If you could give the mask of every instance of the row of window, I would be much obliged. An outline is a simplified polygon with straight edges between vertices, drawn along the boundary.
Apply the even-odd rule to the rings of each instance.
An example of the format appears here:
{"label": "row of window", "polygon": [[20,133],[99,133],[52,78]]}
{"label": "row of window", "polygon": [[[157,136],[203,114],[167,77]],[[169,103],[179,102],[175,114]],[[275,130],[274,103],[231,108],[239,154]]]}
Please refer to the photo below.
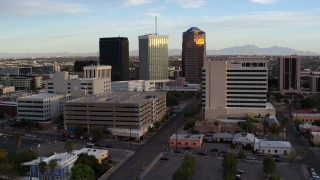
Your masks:
{"label": "row of window", "polygon": [[227,79],[227,81],[267,81],[267,79]]}
{"label": "row of window", "polygon": [[251,108],[266,108],[265,104],[264,106],[256,105],[227,105],[227,107],[238,107]]}
{"label": "row of window", "polygon": [[267,70],[251,70],[245,69],[247,70],[227,70],[227,72],[267,72]]}
{"label": "row of window", "polygon": [[249,76],[260,77],[265,77],[268,75],[264,74],[227,74],[227,77],[232,76],[238,77],[239,76],[244,76],[247,77],[245,76],[251,77]]}
{"label": "row of window", "polygon": [[267,88],[251,88],[237,87],[227,87],[227,90],[267,90]]}
{"label": "row of window", "polygon": [[267,84],[265,83],[227,83],[227,85],[241,85],[246,86],[244,85],[255,86],[267,86]]}
{"label": "row of window", "polygon": [[266,97],[262,96],[227,96],[228,99],[266,99]]}
{"label": "row of window", "polygon": [[227,92],[227,94],[255,94],[266,95],[266,93],[264,92]]}
{"label": "row of window", "polygon": [[227,103],[242,103],[246,104],[250,103],[251,104],[255,103],[259,104],[262,103],[266,103],[266,101],[227,101]]}

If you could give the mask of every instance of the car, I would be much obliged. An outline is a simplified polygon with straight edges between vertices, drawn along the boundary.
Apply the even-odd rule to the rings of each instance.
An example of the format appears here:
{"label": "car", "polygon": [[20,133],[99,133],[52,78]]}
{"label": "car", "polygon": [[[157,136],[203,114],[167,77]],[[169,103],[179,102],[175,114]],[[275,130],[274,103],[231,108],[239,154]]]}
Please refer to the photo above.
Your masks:
{"label": "car", "polygon": [[278,158],[274,158],[275,161],[277,162],[281,162],[281,160],[279,156]]}
{"label": "car", "polygon": [[206,156],[208,155],[201,151],[197,153],[199,154],[198,155],[202,156]]}
{"label": "car", "polygon": [[189,151],[183,151],[183,154],[191,154],[191,152]]}
{"label": "car", "polygon": [[169,158],[165,156],[164,156],[159,159],[161,160],[169,160]]}
{"label": "car", "polygon": [[102,149],[104,147],[100,144],[96,143],[93,145],[100,149]]}
{"label": "car", "polygon": [[210,149],[210,152],[216,152],[220,151],[216,148],[212,148],[214,149]]}
{"label": "car", "polygon": [[240,174],[236,174],[236,178],[234,179],[238,180],[241,180],[241,175]]}
{"label": "car", "polygon": [[239,169],[237,169],[236,172],[236,174],[243,174],[245,172],[243,170]]}
{"label": "car", "polygon": [[320,176],[316,175],[311,177],[314,179],[312,180],[320,180]]}
{"label": "car", "polygon": [[108,148],[111,148],[111,145],[107,145],[104,147]]}
{"label": "car", "polygon": [[85,137],[81,136],[80,135],[80,139],[83,139]]}
{"label": "car", "polygon": [[251,156],[247,156],[246,159],[249,160],[255,160],[255,158]]}
{"label": "car", "polygon": [[92,148],[94,146],[91,145],[87,145],[86,148]]}
{"label": "car", "polygon": [[317,176],[316,172],[310,172],[310,177],[314,177]]}
{"label": "car", "polygon": [[90,146],[94,146],[94,143],[92,142],[88,142],[87,145]]}

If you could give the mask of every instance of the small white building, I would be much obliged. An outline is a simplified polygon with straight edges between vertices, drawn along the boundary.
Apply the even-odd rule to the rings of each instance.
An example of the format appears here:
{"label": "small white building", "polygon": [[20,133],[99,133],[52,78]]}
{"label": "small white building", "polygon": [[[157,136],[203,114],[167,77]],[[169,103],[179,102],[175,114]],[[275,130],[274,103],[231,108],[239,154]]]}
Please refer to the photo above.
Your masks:
{"label": "small white building", "polygon": [[17,117],[19,120],[23,119],[28,120],[32,120],[40,122],[46,122],[58,120],[59,117],[63,114],[64,102],[70,99],[70,94],[37,94],[35,95],[27,96],[18,98],[17,101]]}
{"label": "small white building", "polygon": [[214,133],[213,136],[213,141],[218,142],[231,142],[233,139],[233,134],[229,133]]}
{"label": "small white building", "polygon": [[265,154],[276,155],[281,155],[285,156],[289,155],[292,149],[292,146],[290,142],[286,141],[268,141],[256,139],[256,141],[254,145],[254,150],[259,153]]}
{"label": "small white building", "polygon": [[255,138],[254,134],[248,133],[236,133],[238,134],[234,134],[232,141],[233,145],[234,143],[236,147],[242,147],[249,146],[253,147],[254,146]]}
{"label": "small white building", "polygon": [[115,81],[111,82],[111,87],[112,91],[155,91],[155,84],[148,80],[132,80],[128,81]]}

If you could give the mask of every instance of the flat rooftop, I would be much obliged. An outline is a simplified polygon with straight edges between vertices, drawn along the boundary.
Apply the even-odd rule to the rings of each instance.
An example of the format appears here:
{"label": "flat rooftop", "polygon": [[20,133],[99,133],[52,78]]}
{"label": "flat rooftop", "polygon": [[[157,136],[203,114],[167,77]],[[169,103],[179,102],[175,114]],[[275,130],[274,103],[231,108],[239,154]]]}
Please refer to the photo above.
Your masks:
{"label": "flat rooftop", "polygon": [[59,96],[63,97],[65,95],[59,94],[53,94],[43,93],[39,93],[41,94],[29,95],[31,96],[20,97],[19,100],[27,100],[40,99],[44,99],[54,97],[61,97]]}
{"label": "flat rooftop", "polygon": [[176,138],[176,134],[174,134],[169,138],[172,139],[177,139],[175,138],[180,139],[185,139],[194,140],[198,140],[202,137],[204,136],[200,134],[177,134],[177,136]]}
{"label": "flat rooftop", "polygon": [[93,95],[79,98],[68,101],[68,103],[73,103],[71,102],[78,103],[128,103],[139,104],[144,102],[150,98],[151,97],[158,97],[165,94],[164,92],[158,92],[150,91],[146,92],[136,91],[114,91],[110,93],[105,93],[97,95]]}

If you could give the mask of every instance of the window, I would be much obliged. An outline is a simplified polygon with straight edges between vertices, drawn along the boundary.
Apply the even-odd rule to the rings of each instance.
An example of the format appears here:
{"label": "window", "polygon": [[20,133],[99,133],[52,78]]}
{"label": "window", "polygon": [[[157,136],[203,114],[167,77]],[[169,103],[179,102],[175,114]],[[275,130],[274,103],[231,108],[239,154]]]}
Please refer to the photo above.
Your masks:
{"label": "window", "polygon": [[277,150],[274,150],[274,153],[277,153]]}
{"label": "window", "polygon": [[268,150],[268,153],[270,153],[270,150]]}
{"label": "window", "polygon": [[188,142],[186,142],[185,145],[188,145]]}

